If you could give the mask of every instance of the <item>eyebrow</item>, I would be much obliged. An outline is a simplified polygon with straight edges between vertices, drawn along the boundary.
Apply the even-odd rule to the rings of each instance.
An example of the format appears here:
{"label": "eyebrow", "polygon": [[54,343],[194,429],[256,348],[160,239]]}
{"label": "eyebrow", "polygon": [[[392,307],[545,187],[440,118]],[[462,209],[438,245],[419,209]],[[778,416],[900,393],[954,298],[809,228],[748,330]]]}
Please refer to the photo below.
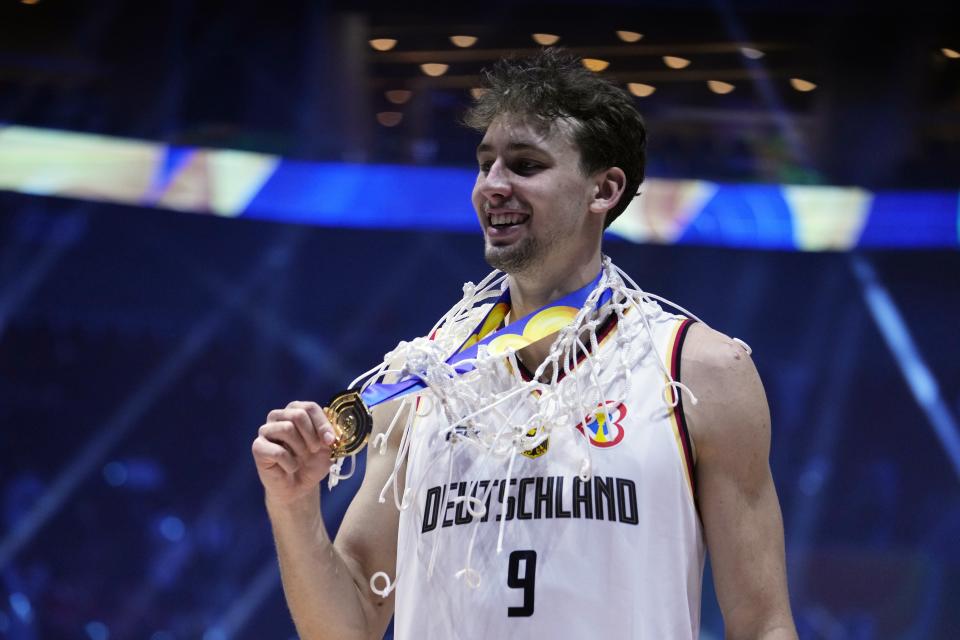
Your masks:
{"label": "eyebrow", "polygon": [[[530,150],[544,153],[543,149],[532,142],[519,141],[510,143],[506,146],[508,151],[517,151]],[[482,153],[495,151],[493,145],[486,143],[481,143],[476,150],[476,154],[478,155]]]}

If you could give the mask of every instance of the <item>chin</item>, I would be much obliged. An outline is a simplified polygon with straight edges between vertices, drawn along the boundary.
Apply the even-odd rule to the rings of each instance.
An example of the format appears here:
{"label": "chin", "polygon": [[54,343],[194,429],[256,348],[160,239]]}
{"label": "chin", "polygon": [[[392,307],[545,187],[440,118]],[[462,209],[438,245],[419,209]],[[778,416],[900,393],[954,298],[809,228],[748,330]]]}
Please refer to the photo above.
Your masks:
{"label": "chin", "polygon": [[510,274],[522,272],[530,268],[536,261],[538,254],[536,243],[530,237],[513,244],[503,245],[492,245],[488,240],[485,245],[485,261],[494,268]]}

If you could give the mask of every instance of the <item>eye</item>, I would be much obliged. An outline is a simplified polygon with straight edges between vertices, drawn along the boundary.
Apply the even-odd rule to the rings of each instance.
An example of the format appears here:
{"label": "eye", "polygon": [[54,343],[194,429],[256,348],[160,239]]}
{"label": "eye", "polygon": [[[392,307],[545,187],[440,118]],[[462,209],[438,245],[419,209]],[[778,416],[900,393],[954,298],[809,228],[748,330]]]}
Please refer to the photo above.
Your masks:
{"label": "eye", "polygon": [[514,172],[521,175],[527,175],[534,173],[542,168],[542,165],[538,162],[530,160],[521,159],[516,161],[513,166]]}
{"label": "eye", "polygon": [[492,165],[492,163],[488,161],[480,161],[478,167],[479,165],[479,171],[483,173],[488,173]]}

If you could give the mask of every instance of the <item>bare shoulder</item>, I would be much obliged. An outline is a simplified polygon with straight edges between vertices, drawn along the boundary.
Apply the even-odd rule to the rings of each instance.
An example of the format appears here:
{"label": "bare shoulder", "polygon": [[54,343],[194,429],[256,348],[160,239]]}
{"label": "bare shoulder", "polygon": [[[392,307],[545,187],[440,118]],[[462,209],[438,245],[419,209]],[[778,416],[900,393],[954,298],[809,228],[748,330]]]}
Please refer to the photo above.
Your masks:
{"label": "bare shoulder", "polygon": [[748,350],[729,337],[700,324],[695,324],[689,329],[681,357],[681,380],[697,397],[698,403],[684,401],[685,417],[698,453],[695,475],[699,509],[713,569],[715,587],[725,623],[726,638],[796,638],[787,590],[782,519],[768,460],[770,448],[770,415],[761,381]]}
{"label": "bare shoulder", "polygon": [[745,441],[762,447],[764,442],[769,442],[770,417],[766,398],[758,372],[747,349],[730,337],[698,322],[690,326],[681,355],[682,382],[692,391],[698,403],[684,401],[684,411],[698,457],[724,447],[724,443],[737,448]]}
{"label": "bare shoulder", "polygon": [[701,323],[693,323],[690,327],[682,350],[682,370],[686,374],[695,375],[707,372],[710,376],[723,375],[727,377],[755,373],[755,368],[746,349],[732,338]]}

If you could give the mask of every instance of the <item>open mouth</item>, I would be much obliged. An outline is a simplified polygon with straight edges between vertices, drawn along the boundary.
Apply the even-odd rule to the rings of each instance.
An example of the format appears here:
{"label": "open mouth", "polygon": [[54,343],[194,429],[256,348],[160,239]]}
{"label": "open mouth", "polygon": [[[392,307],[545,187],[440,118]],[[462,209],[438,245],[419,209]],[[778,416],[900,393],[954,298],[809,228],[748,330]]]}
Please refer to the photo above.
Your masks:
{"label": "open mouth", "polygon": [[492,213],[488,214],[488,219],[490,227],[499,231],[505,231],[525,223],[529,219],[530,215],[525,213],[508,212],[506,213]]}

